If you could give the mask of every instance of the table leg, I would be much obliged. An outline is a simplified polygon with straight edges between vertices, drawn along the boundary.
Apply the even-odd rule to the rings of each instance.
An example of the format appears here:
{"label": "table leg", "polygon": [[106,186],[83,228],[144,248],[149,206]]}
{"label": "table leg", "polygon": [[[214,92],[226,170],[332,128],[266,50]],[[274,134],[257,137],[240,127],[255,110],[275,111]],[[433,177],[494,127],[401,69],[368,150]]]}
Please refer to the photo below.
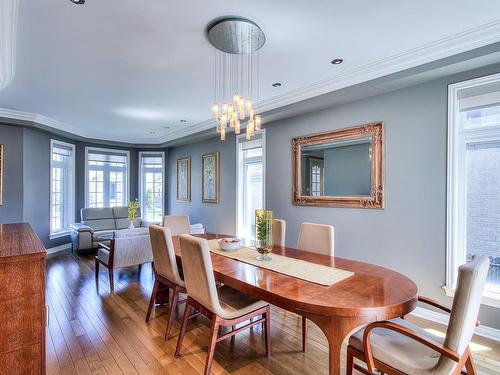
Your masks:
{"label": "table leg", "polygon": [[327,338],[329,345],[329,375],[341,375],[341,368],[346,367],[342,363],[341,351],[345,339],[348,336],[359,327],[369,323],[375,321],[377,317],[352,317],[348,318],[344,317],[330,316],[304,314],[307,318],[315,323],[323,332]]}

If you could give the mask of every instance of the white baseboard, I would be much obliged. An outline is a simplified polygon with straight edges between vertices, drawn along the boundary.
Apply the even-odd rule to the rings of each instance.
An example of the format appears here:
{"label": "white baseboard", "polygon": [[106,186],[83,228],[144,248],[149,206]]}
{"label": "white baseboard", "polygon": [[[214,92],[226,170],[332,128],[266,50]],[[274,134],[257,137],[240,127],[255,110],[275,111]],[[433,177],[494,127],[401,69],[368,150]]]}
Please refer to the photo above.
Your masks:
{"label": "white baseboard", "polygon": [[[440,324],[447,325],[449,320],[448,315],[421,307],[417,307],[411,314],[415,316],[435,322]],[[500,330],[490,327],[481,325],[475,328],[475,334],[479,336],[487,338],[495,341],[500,342]]]}
{"label": "white baseboard", "polygon": [[67,243],[58,246],[47,249],[47,254],[51,254],[66,250],[69,248],[70,250],[72,245],[71,243]]}

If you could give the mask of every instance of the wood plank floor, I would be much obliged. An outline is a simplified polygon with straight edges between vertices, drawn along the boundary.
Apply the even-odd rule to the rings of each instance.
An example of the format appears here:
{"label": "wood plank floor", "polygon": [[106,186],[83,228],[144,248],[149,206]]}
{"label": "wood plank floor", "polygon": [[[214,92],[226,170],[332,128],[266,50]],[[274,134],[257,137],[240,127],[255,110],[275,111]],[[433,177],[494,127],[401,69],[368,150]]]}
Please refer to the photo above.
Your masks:
{"label": "wood plank floor", "polygon": [[[153,319],[148,323],[144,322],[153,280],[150,266],[144,266],[140,275],[136,269],[128,269],[115,272],[115,294],[109,294],[109,282],[107,272],[102,269],[99,278],[99,288],[95,286],[93,256],[74,257],[67,253],[59,253],[47,257],[47,283],[46,294],[50,312],[47,330],[47,374],[179,374],[184,375],[199,374],[203,372],[209,328],[207,319],[200,316],[191,321],[180,358],[174,358],[176,340],[183,311],[182,305],[177,312],[176,322],[173,328],[173,338],[164,342],[167,307],[157,308]],[[277,374],[281,375],[328,374],[328,362],[326,338],[316,326],[310,323],[308,352],[302,354],[300,338],[301,327],[299,317],[277,308],[272,308],[272,355],[270,359],[265,358],[263,340],[260,327],[254,327],[218,344],[212,373],[220,375],[233,374]],[[500,344],[480,338],[476,338],[472,350],[481,374],[500,374]],[[444,327],[419,320],[420,325],[438,332],[442,332]]]}

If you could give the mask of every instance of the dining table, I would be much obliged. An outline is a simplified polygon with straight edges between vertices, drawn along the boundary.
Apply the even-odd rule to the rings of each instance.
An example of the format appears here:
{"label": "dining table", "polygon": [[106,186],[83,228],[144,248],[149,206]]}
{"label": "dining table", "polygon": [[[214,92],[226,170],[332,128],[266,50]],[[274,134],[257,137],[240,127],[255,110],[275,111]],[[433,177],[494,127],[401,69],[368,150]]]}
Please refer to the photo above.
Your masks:
{"label": "dining table", "polygon": [[[270,255],[276,254],[353,272],[352,276],[328,286],[322,285],[239,261],[222,255],[211,253],[212,264],[215,278],[217,281],[255,298],[263,300],[278,307],[305,317],[315,323],[326,336],[329,348],[329,374],[334,375],[340,374],[342,362],[341,351],[349,336],[362,326],[374,322],[404,316],[414,310],[417,304],[418,292],[417,287],[411,279],[397,272],[381,266],[348,259],[318,254],[288,247],[274,246]],[[209,240],[235,236],[221,234],[207,233],[195,236]],[[177,260],[182,263],[179,237],[173,237]]]}

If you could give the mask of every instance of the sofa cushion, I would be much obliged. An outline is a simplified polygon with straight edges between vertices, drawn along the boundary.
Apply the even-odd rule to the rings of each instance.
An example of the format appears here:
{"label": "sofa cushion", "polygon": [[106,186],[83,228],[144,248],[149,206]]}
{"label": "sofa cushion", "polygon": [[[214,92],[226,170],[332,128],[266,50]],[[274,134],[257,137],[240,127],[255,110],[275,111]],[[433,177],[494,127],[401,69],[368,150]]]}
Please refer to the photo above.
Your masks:
{"label": "sofa cushion", "polygon": [[115,223],[114,219],[110,218],[108,219],[102,219],[88,220],[82,221],[82,223],[90,227],[95,231],[108,230],[115,230]]}
{"label": "sofa cushion", "polygon": [[93,220],[100,219],[113,219],[113,209],[111,208],[82,208],[81,211],[81,221]]}

